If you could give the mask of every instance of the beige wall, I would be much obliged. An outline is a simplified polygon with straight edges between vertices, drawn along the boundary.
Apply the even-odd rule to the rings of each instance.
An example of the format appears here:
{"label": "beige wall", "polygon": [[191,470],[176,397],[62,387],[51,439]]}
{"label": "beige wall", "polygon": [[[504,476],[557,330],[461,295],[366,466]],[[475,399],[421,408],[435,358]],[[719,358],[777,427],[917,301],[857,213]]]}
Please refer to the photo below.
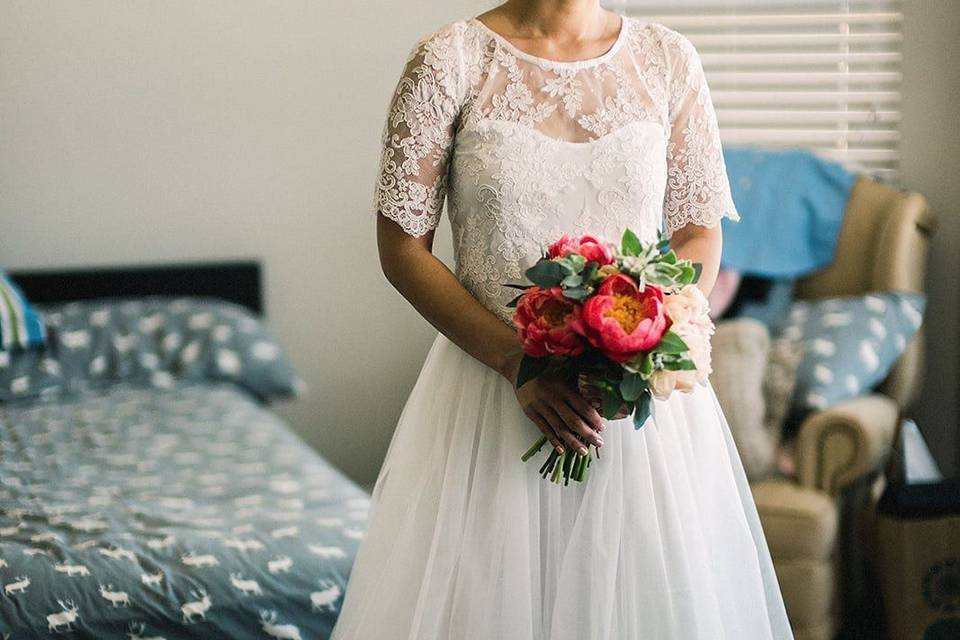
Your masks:
{"label": "beige wall", "polygon": [[[382,118],[405,53],[417,37],[448,20],[482,12],[488,0],[418,0],[369,2],[213,0],[95,1],[3,0],[0,13],[0,264],[11,268],[123,263],[252,256],[265,262],[268,310],[274,327],[312,391],[303,401],[281,408],[305,438],[356,479],[369,483],[375,476],[397,418],[434,333],[387,285],[377,268],[370,203]],[[951,175],[958,159],[956,115],[957,1],[915,0],[907,3],[909,38],[925,37],[908,45],[904,170],[909,184],[925,191],[944,222],[934,250],[932,363],[935,367],[922,417],[955,422],[957,313],[956,280],[960,226],[955,207],[960,181]],[[448,235],[439,235],[442,255],[449,260]]]}

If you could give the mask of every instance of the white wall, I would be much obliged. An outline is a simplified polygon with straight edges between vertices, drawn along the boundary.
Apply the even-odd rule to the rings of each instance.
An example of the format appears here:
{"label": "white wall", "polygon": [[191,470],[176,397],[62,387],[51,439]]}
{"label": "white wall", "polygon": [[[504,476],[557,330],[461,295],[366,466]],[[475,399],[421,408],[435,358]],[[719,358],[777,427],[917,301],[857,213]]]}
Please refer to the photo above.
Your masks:
{"label": "white wall", "polygon": [[[449,20],[483,12],[490,0],[370,0],[366,2],[215,0],[90,1],[4,0],[0,5],[0,265],[10,268],[127,263],[252,256],[265,262],[268,311],[274,328],[312,389],[306,399],[282,409],[305,438],[356,479],[369,483],[375,476],[397,418],[434,333],[388,286],[377,267],[370,202],[380,133],[387,102],[407,50],[420,35]],[[958,3],[951,0],[915,0],[907,4],[909,38],[925,38],[908,46],[904,169],[908,182],[927,193],[944,223],[934,247],[932,362],[936,368],[922,414],[955,425],[957,315],[955,278],[960,240],[958,181],[950,175],[960,159],[956,136]],[[442,255],[449,260],[448,237],[438,236]]]}
{"label": "white wall", "polygon": [[[3,1],[0,5],[0,264],[10,268],[151,262],[243,256],[261,257],[265,265],[268,311],[273,326],[312,390],[304,400],[281,409],[308,440],[354,477],[369,482],[374,478],[403,403],[434,333],[386,283],[377,266],[371,207],[380,133],[389,97],[408,51],[417,38],[448,20],[478,12],[486,3],[469,0],[405,0],[402,6],[395,2],[180,0],[68,2],[48,0]],[[438,240],[449,258],[445,235]]]}

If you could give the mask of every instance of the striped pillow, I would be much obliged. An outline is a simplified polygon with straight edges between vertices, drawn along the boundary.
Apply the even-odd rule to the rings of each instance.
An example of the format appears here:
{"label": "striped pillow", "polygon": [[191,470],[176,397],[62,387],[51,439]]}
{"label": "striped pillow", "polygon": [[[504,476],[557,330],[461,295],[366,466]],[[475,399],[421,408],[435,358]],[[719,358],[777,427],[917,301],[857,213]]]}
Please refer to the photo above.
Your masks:
{"label": "striped pillow", "polygon": [[26,349],[31,347],[44,345],[46,338],[46,329],[41,318],[6,274],[0,271],[0,350]]}

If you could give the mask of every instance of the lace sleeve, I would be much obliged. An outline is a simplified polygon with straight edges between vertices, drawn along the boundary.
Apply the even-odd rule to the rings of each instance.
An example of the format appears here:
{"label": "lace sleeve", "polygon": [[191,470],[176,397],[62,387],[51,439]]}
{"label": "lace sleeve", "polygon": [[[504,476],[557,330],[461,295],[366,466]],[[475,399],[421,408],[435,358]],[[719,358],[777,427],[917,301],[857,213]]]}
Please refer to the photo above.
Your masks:
{"label": "lace sleeve", "polygon": [[397,223],[404,231],[413,236],[422,236],[435,228],[439,221],[446,193],[447,169],[460,103],[457,97],[460,92],[458,47],[451,30],[443,30],[417,43],[410,52],[403,72],[393,94],[383,132],[380,166],[375,193],[375,205],[378,212]]}
{"label": "lace sleeve", "polygon": [[711,227],[718,223],[723,215],[735,221],[739,219],[731,194],[723,156],[717,118],[698,52],[688,38],[669,29],[663,39],[668,72],[670,136],[667,146],[667,181],[664,202],[664,218],[666,230],[670,234],[690,223]]}

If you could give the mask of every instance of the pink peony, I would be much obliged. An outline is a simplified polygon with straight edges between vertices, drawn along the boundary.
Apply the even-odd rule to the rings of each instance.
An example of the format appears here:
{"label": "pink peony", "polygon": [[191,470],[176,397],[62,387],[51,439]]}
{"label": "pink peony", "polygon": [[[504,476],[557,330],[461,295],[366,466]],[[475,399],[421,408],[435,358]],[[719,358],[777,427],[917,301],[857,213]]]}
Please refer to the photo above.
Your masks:
{"label": "pink peony", "polygon": [[649,285],[642,290],[638,289],[637,284],[627,275],[619,273],[605,279],[598,288],[596,294],[587,300],[582,311],[582,322],[577,323],[574,328],[612,360],[621,363],[627,362],[641,352],[648,351],[656,346],[669,326],[669,320],[665,314],[662,289]]}
{"label": "pink peony", "polygon": [[520,297],[513,319],[523,351],[530,356],[541,357],[553,355],[564,356],[573,356],[581,354],[585,348],[579,335],[574,331],[573,326],[580,323],[581,305],[563,296],[561,287],[546,289],[531,287]]}
{"label": "pink peony", "polygon": [[592,236],[586,235],[576,240],[565,233],[561,238],[548,247],[548,257],[553,258],[561,258],[574,253],[581,255],[588,261],[593,261],[603,265],[611,264],[614,260],[613,252],[607,244]]}

